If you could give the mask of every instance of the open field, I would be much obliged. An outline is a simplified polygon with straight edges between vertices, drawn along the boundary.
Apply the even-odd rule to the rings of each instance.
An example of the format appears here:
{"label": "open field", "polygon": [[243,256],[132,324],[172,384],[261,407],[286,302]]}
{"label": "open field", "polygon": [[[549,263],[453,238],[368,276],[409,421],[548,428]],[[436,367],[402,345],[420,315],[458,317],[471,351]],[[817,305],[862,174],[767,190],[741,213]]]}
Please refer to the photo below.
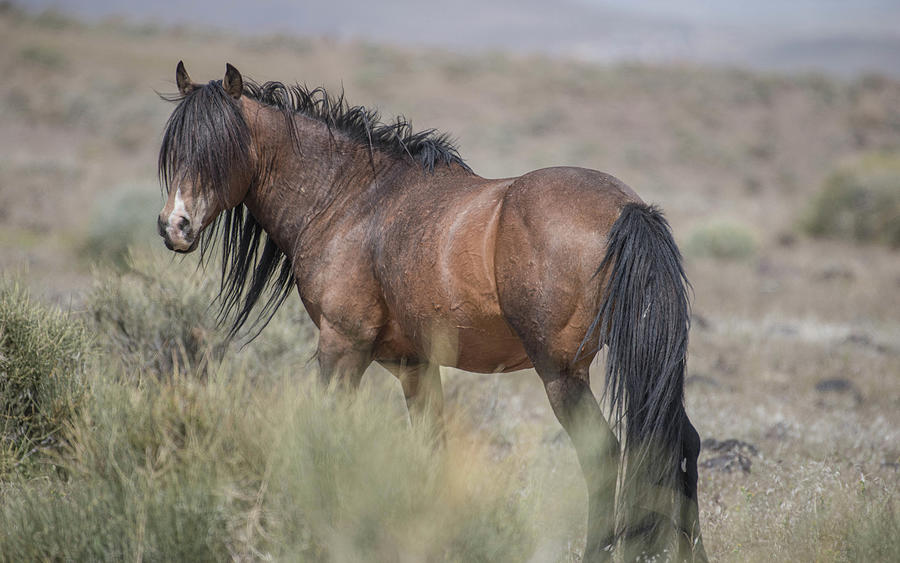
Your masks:
{"label": "open field", "polygon": [[85,558],[354,560],[372,553],[385,560],[578,560],[584,534],[584,487],[573,450],[554,418],[534,372],[489,376],[444,370],[445,392],[453,429],[446,459],[433,455],[422,438],[406,429],[400,386],[381,368],[370,368],[362,402],[337,406],[310,387],[315,332],[294,299],[258,341],[245,348],[223,345],[204,309],[217,273],[194,273],[195,256],[176,261],[159,253],[154,220],[162,203],[155,177],[160,134],[171,107],[154,93],[174,91],[174,65],[183,58],[195,80],[221,78],[226,60],[255,80],[299,81],[346,91],[350,99],[454,134],[468,163],[483,176],[510,176],[551,164],[581,165],[613,173],[665,210],[685,255],[695,297],[687,390],[687,409],[707,446],[701,457],[700,509],[706,547],[714,560],[891,561],[900,558],[900,255],[892,239],[858,232],[840,214],[835,227],[811,228],[826,186],[878,178],[876,191],[852,191],[847,208],[884,210],[878,233],[890,232],[900,219],[900,82],[872,75],[852,81],[694,66],[595,65],[498,53],[462,56],[434,50],[412,51],[316,38],[232,37],[222,32],[80,24],[54,15],[27,17],[8,9],[0,14],[0,274],[20,279],[40,304],[73,312],[70,321],[84,323],[83,365],[53,376],[77,378],[82,393],[62,386],[62,401],[24,452],[5,434],[0,453],[0,515],[0,560],[55,556],[72,549]]}

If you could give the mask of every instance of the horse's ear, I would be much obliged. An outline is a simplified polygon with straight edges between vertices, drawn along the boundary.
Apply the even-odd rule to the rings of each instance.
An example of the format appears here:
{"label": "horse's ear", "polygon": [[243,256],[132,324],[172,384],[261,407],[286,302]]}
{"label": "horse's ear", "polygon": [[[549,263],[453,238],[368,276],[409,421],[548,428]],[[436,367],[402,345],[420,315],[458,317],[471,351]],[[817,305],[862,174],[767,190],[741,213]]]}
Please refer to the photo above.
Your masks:
{"label": "horse's ear", "polygon": [[176,83],[179,91],[182,95],[186,95],[195,89],[195,87],[190,78],[184,66],[183,61],[179,61],[176,68]]}
{"label": "horse's ear", "polygon": [[223,87],[228,94],[235,99],[239,99],[241,97],[243,90],[243,80],[241,74],[235,67],[228,63],[226,63],[226,73],[222,83]]}

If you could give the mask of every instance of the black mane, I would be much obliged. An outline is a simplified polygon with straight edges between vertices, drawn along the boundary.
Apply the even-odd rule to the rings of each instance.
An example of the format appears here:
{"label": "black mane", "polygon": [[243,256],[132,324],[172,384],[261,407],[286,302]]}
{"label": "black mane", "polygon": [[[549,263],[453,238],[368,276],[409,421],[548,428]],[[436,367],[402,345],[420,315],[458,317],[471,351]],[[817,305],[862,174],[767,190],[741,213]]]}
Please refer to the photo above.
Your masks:
{"label": "black mane", "polygon": [[267,82],[261,85],[248,81],[244,85],[244,95],[262,103],[289,113],[301,113],[325,123],[329,128],[341,132],[356,142],[401,159],[409,157],[422,165],[425,170],[432,172],[437,164],[451,165],[456,163],[471,173],[471,170],[458,153],[456,145],[449,136],[434,129],[414,132],[410,122],[404,116],[397,116],[391,123],[382,123],[378,110],[359,106],[352,106],[347,102],[343,90],[338,96],[332,96],[322,87],[310,89],[302,85],[288,86],[279,82]]}
{"label": "black mane", "polygon": [[[220,187],[227,186],[231,169],[244,163],[249,156],[250,132],[237,104],[224,90],[220,81],[212,81],[183,95],[161,97],[178,104],[166,124],[159,156],[159,174],[162,187],[167,193],[178,177],[189,177],[222,198]],[[265,294],[264,305],[249,328],[254,338],[262,330],[291,292],[293,279],[292,259],[266,235],[256,218],[241,204],[221,214],[201,235],[200,246],[201,264],[205,263],[209,251],[221,240],[222,265],[219,296],[219,323],[225,323],[230,319],[230,335],[234,336],[247,322],[253,309]],[[245,80],[243,95],[283,112],[297,149],[301,148],[302,140],[294,126],[293,115],[299,113],[323,122],[330,129],[366,146],[370,152],[378,151],[402,160],[410,159],[432,173],[437,165],[458,165],[471,173],[450,138],[433,130],[414,132],[406,118],[398,117],[391,123],[381,123],[378,111],[359,106],[350,106],[342,93],[335,98],[322,88],[309,89],[301,85],[287,86],[278,82],[267,82],[261,85]],[[270,170],[263,170],[253,182],[262,183]]]}

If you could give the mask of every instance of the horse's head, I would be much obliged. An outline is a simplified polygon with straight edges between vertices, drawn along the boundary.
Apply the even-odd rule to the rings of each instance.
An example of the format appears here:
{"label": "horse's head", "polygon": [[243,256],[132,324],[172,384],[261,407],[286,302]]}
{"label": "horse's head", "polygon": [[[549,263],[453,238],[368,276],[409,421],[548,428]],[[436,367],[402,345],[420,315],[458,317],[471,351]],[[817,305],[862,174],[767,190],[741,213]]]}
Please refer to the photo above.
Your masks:
{"label": "horse's head", "polygon": [[170,250],[186,253],[194,250],[198,244],[201,232],[212,223],[224,211],[241,203],[246,195],[253,177],[250,130],[242,112],[243,79],[235,67],[228,64],[224,79],[203,84],[192,83],[182,62],[178,62],[176,70],[176,81],[180,95],[173,99],[179,103],[167,122],[159,157],[159,171],[161,180],[168,195],[167,201],[158,218],[158,230]]}

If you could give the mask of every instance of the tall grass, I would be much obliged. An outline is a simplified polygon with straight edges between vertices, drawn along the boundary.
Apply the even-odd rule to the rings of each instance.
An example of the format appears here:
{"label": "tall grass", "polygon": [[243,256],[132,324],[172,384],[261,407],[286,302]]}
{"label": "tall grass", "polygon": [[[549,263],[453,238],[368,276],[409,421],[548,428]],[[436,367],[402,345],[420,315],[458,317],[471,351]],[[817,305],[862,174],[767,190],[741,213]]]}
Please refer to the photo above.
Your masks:
{"label": "tall grass", "polygon": [[242,377],[213,376],[204,382],[187,376],[164,382],[147,380],[137,387],[108,378],[97,378],[85,414],[71,427],[71,448],[60,459],[70,478],[18,481],[5,485],[0,493],[0,552],[4,560],[205,560],[273,558],[281,560],[436,560],[467,561],[524,560],[534,547],[528,500],[516,494],[520,485],[507,468],[492,464],[477,449],[452,439],[449,451],[435,450],[424,435],[409,428],[405,419],[363,393],[352,399],[328,393],[301,379],[281,376],[263,385]]}

